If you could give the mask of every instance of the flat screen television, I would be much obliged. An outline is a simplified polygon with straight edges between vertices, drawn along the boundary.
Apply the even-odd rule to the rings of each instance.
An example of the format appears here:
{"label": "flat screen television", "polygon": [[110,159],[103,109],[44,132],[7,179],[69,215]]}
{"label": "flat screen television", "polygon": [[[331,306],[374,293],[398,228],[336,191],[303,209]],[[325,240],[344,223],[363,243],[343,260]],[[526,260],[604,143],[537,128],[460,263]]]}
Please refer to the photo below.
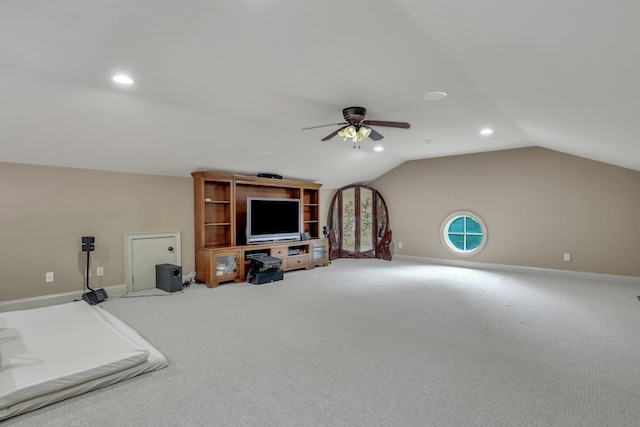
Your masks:
{"label": "flat screen television", "polygon": [[279,241],[289,241],[300,240],[302,228],[301,224],[300,199],[267,198],[249,197],[247,200],[247,217],[246,240],[248,244],[252,244]]}

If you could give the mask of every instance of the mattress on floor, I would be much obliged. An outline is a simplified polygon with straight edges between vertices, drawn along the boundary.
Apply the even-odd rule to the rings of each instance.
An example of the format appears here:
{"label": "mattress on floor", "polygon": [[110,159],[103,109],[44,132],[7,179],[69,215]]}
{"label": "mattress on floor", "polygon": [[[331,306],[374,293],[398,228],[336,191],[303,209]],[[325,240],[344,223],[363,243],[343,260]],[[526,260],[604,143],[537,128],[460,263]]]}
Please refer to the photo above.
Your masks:
{"label": "mattress on floor", "polygon": [[39,408],[61,400],[167,366],[167,360],[161,353],[131,328],[99,306],[91,306],[82,301],[29,310],[0,313],[0,420]]}

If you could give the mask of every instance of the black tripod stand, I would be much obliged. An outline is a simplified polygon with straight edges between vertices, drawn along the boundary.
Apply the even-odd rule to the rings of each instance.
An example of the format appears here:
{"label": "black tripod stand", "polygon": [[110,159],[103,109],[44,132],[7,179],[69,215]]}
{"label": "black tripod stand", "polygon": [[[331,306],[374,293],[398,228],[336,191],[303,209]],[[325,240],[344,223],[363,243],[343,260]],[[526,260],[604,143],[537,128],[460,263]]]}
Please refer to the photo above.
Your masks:
{"label": "black tripod stand", "polygon": [[86,289],[81,298],[91,305],[94,305],[103,301],[109,297],[104,289],[93,290],[89,285],[90,267],[90,252],[94,251],[94,246],[95,238],[91,236],[82,237],[82,251],[87,252],[86,273]]}

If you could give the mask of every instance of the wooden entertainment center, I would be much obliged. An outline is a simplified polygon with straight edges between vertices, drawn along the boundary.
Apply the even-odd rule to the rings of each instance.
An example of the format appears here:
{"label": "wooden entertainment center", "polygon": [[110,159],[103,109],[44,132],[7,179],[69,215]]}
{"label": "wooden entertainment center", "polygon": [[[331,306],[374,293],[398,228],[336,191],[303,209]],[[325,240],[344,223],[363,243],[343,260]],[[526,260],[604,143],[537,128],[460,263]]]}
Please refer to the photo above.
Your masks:
{"label": "wooden entertainment center", "polygon": [[[322,184],[289,180],[209,172],[194,172],[195,234],[195,265],[198,280],[206,283],[208,287],[217,287],[220,283],[228,281],[242,282],[246,280],[249,264],[249,256],[255,254],[266,254],[283,260],[283,270],[310,269],[320,265],[327,266],[329,262],[328,242],[326,238],[320,238],[319,207],[319,190]],[[251,197],[290,199],[299,199],[304,233],[308,233],[310,240],[245,245],[244,234],[247,224],[247,200]]]}

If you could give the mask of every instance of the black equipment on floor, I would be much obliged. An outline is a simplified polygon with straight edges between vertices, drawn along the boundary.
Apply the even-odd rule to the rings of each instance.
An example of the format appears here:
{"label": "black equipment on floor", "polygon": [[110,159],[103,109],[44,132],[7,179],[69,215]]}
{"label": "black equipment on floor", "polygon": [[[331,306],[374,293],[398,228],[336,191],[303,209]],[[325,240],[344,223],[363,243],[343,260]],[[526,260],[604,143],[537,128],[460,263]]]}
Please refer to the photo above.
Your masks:
{"label": "black equipment on floor", "polygon": [[247,255],[247,258],[251,261],[247,275],[247,282],[254,284],[262,284],[276,281],[283,280],[282,259],[263,254]]}
{"label": "black equipment on floor", "polygon": [[106,291],[102,288],[96,290],[92,290],[83,294],[82,299],[91,305],[94,305],[104,301],[108,298]]}
{"label": "black equipment on floor", "polygon": [[277,270],[268,271],[262,272],[258,272],[253,275],[250,280],[248,279],[249,283],[256,284],[256,285],[278,281],[283,280],[283,272],[282,268]]}
{"label": "black equipment on floor", "polygon": [[182,267],[180,266],[169,264],[158,264],[156,267],[156,288],[169,292],[174,292],[182,290]]}

